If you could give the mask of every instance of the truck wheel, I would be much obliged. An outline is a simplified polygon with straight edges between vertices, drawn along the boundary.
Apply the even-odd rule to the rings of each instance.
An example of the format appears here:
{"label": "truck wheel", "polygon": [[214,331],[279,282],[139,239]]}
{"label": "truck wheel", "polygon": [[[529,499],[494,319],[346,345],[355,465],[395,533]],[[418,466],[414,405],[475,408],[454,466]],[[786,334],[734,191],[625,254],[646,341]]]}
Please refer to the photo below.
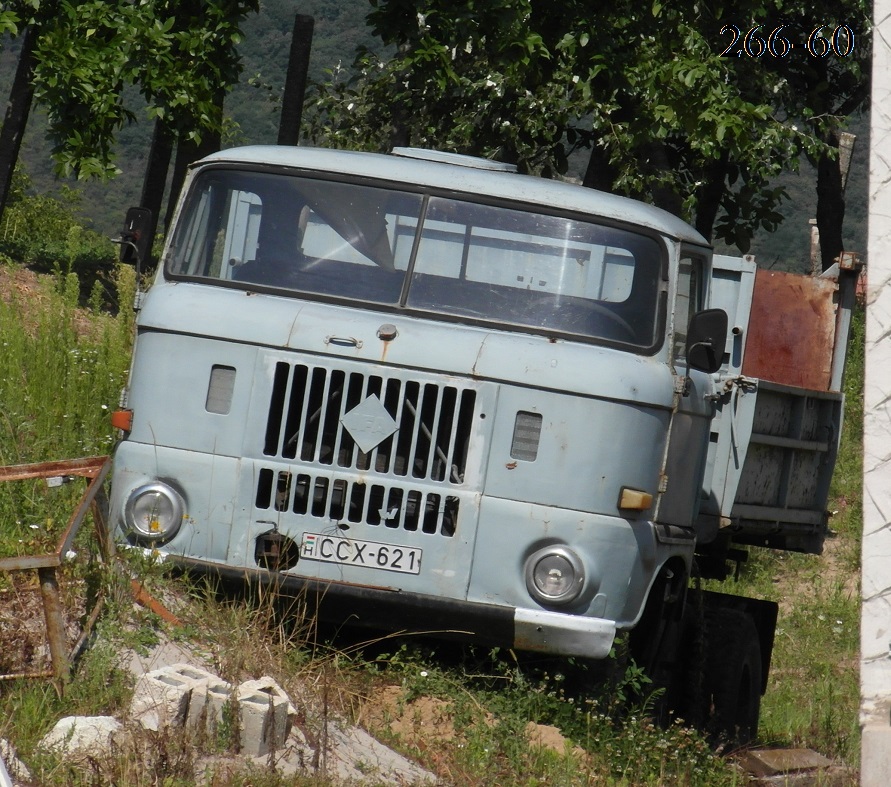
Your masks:
{"label": "truck wheel", "polygon": [[762,669],[759,636],[753,620],[748,614],[737,610],[717,608],[709,611],[707,618],[707,652],[705,668],[705,689],[710,708],[710,716],[707,728],[710,735],[716,742],[733,746],[749,744],[756,737],[760,708]]}

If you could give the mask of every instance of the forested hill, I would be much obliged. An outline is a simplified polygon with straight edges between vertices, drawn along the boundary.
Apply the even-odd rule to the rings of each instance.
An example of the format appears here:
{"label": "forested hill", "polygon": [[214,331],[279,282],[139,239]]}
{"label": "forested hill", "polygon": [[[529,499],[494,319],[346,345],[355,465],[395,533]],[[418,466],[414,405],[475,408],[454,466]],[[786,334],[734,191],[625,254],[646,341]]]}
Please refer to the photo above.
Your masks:
{"label": "forested hill", "polygon": [[[276,142],[280,97],[296,12],[315,19],[310,75],[311,80],[324,81],[331,70],[350,67],[358,45],[374,46],[376,42],[365,25],[365,16],[370,8],[368,0],[261,0],[259,14],[252,15],[243,26],[245,37],[242,47],[244,66],[241,82],[226,99],[226,116],[231,120],[225,145]],[[138,203],[151,130],[137,95],[131,104],[138,121],[120,131],[116,162],[123,173],[110,183],[76,184],[83,194],[83,213],[98,230],[111,236],[117,233],[127,206]],[[815,172],[803,161],[800,173],[786,176],[782,182],[791,197],[784,208],[785,220],[777,232],[756,237],[751,250],[761,264],[779,269],[806,270],[809,258],[809,219],[816,214]],[[859,135],[847,191],[848,205],[845,226],[845,246],[852,251],[866,252],[868,120],[857,120],[852,130]],[[49,144],[45,138],[43,119],[38,107],[32,114],[20,163],[38,191],[57,193],[61,184],[53,178]],[[0,43],[0,99],[5,103],[17,59],[17,41]]]}

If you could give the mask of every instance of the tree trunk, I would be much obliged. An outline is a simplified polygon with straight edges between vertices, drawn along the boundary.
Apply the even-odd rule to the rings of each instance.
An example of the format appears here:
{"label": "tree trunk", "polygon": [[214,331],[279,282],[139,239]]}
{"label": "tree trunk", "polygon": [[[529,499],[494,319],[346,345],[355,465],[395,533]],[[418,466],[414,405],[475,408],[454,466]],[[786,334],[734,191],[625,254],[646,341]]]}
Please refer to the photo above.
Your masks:
{"label": "tree trunk", "polygon": [[[178,201],[188,167],[192,163],[220,149],[221,145],[221,135],[220,131],[212,132],[205,130],[202,135],[201,142],[197,144],[187,140],[180,140],[177,145],[177,149],[164,223],[165,228],[170,226],[174,210]],[[224,95],[221,91],[217,97],[216,104],[220,117],[222,117]]]}
{"label": "tree trunk", "polygon": [[[668,152],[665,144],[661,142],[652,142],[643,147],[641,157],[641,169],[644,171],[648,170],[655,175],[671,172],[674,168],[669,158]],[[651,194],[653,204],[679,217],[683,216],[683,199],[672,187],[664,185],[657,185],[652,188]]]}
{"label": "tree trunk", "polygon": [[613,192],[613,185],[618,174],[610,162],[605,150],[593,143],[583,179],[582,186],[608,192]]}
{"label": "tree trunk", "polygon": [[[153,240],[157,231],[162,208],[163,200],[173,147],[173,137],[162,121],[156,120],[144,180],[140,205],[151,210],[152,218],[150,229],[150,236]],[[149,259],[144,261],[147,268],[154,264],[154,260]]]}
{"label": "tree trunk", "polygon": [[294,24],[281,112],[278,139],[278,145],[299,145],[300,132],[314,25],[314,17],[296,14]]}
{"label": "tree trunk", "polygon": [[0,218],[6,205],[19,152],[26,127],[34,92],[32,82],[34,63],[34,53],[37,41],[37,31],[33,25],[28,25],[23,34],[22,47],[16,72],[10,94],[0,135]]}
{"label": "tree trunk", "polygon": [[697,191],[697,198],[695,222],[696,229],[710,242],[713,238],[713,230],[724,189],[728,165],[729,155],[725,150],[720,158],[712,162],[707,171],[703,184]]}
{"label": "tree trunk", "polygon": [[[819,233],[821,254],[821,267],[823,272],[833,265],[843,249],[842,229],[845,211],[845,203],[838,155],[834,158],[823,153],[817,163],[817,205],[816,216]],[[838,151],[839,137],[836,132],[830,131],[823,140]]]}

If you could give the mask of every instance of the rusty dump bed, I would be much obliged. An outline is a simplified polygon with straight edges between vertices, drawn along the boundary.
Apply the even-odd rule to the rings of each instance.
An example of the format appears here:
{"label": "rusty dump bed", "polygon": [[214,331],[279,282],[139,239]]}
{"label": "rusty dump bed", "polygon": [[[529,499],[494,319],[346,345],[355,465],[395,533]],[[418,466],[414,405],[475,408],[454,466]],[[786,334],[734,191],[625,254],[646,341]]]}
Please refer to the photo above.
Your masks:
{"label": "rusty dump bed", "polygon": [[831,271],[821,277],[757,269],[753,260],[717,256],[710,303],[727,311],[731,328],[722,372],[723,392],[713,424],[698,525],[698,543],[707,544],[723,534],[738,543],[819,554],[828,530],[827,499],[838,448],[843,412],[843,397],[840,390],[856,276],[856,271]]}
{"label": "rusty dump bed", "polygon": [[830,390],[836,327],[836,296],[838,285],[834,279],[758,269],[756,273],[742,369],[743,375],[796,387],[818,390]]}

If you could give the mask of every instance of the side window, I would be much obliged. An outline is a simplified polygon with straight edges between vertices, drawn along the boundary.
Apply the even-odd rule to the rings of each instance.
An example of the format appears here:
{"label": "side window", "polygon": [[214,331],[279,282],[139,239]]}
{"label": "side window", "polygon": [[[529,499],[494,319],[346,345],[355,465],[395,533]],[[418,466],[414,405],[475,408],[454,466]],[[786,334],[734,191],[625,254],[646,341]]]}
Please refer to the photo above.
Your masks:
{"label": "side window", "polygon": [[702,308],[703,300],[702,290],[703,270],[703,260],[698,257],[689,256],[681,258],[679,266],[678,282],[674,313],[674,358],[685,358],[688,325],[691,317]]}

